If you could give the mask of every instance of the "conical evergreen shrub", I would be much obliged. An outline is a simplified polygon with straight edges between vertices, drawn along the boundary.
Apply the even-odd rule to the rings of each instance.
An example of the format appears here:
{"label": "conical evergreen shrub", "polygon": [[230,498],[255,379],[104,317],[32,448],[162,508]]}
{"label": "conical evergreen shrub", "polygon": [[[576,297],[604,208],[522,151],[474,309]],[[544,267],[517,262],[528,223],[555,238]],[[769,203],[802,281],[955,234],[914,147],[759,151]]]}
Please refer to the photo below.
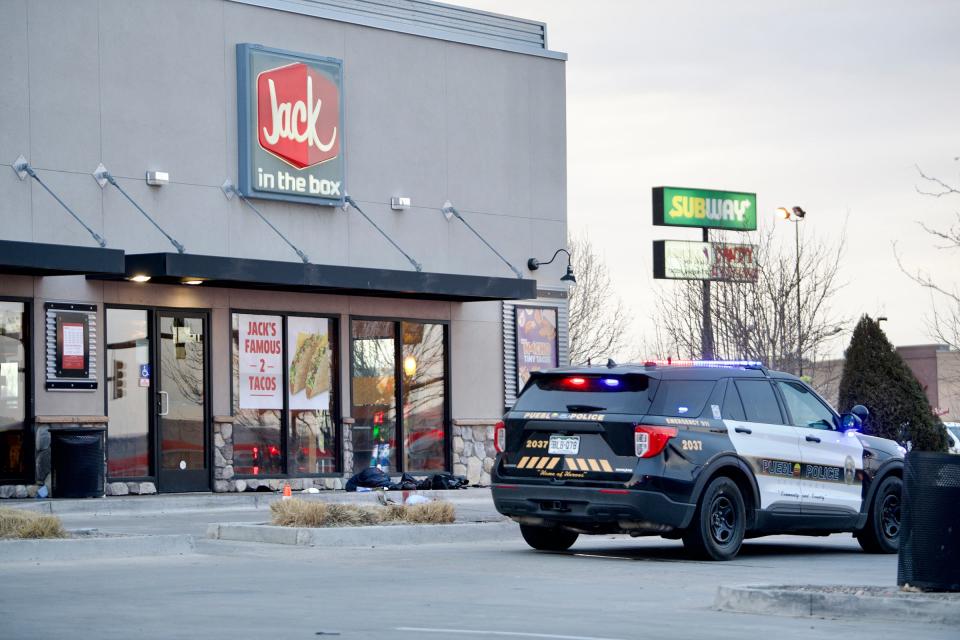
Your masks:
{"label": "conical evergreen shrub", "polygon": [[857,324],[846,352],[842,376],[839,387],[839,409],[846,413],[856,404],[864,404],[870,411],[869,434],[900,441],[902,425],[907,425],[907,437],[913,444],[913,449],[920,451],[946,451],[948,439],[943,424],[933,411],[919,382],[903,359],[896,351],[876,321],[865,314]]}

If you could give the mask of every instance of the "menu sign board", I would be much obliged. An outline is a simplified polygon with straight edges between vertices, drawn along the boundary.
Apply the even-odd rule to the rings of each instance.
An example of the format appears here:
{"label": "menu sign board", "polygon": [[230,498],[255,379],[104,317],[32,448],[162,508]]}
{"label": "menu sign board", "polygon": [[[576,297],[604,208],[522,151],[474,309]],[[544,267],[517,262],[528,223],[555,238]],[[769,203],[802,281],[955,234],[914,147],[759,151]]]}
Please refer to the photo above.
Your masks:
{"label": "menu sign board", "polygon": [[239,314],[238,340],[239,408],[244,409],[283,409],[283,363],[282,318],[278,316]]}
{"label": "menu sign board", "polygon": [[549,307],[530,307],[518,306],[514,309],[516,314],[517,372],[518,391],[523,389],[532,371],[554,368],[558,366],[558,358],[557,309]]}
{"label": "menu sign board", "polygon": [[343,141],[342,64],[341,60],[279,50],[252,44],[237,44],[239,152],[239,192],[248,197],[265,198],[334,206],[342,204],[345,194]]}
{"label": "menu sign board", "polygon": [[309,410],[322,411],[330,409],[330,396],[333,367],[333,355],[329,334],[330,320],[323,318],[289,316],[287,320],[288,332],[288,351],[290,355],[289,376],[289,409],[294,410]]}
{"label": "menu sign board", "polygon": [[88,318],[86,313],[78,313],[60,312],[56,318],[56,373],[57,377],[78,378],[87,378],[89,371],[88,340]]}
{"label": "menu sign board", "polygon": [[712,228],[742,231],[757,230],[756,194],[752,193],[669,187],[654,187],[653,192],[653,224],[661,226],[678,226],[700,228]]}
{"label": "menu sign board", "polygon": [[756,259],[756,247],[751,245],[711,242],[695,242],[662,240],[654,242],[653,250],[654,264],[654,277],[658,279],[707,280],[739,282],[756,282],[758,273],[758,265]]}

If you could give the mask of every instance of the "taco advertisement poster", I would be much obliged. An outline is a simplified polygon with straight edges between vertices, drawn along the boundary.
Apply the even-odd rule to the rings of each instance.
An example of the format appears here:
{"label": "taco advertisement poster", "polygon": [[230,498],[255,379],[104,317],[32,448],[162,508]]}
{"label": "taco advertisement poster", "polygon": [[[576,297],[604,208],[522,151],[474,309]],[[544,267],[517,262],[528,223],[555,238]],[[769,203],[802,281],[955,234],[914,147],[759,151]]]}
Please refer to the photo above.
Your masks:
{"label": "taco advertisement poster", "polygon": [[282,409],[282,375],[283,371],[282,356],[282,317],[276,316],[239,314],[238,342],[239,392],[239,408],[244,409]]}
{"label": "taco advertisement poster", "polygon": [[289,316],[288,323],[289,391],[289,409],[294,410],[329,410],[332,369],[332,351],[328,334],[329,320],[325,318],[316,318]]}
{"label": "taco advertisement poster", "polygon": [[557,312],[555,308],[516,306],[517,368],[518,390],[522,390],[532,371],[554,368],[558,366],[557,322]]}

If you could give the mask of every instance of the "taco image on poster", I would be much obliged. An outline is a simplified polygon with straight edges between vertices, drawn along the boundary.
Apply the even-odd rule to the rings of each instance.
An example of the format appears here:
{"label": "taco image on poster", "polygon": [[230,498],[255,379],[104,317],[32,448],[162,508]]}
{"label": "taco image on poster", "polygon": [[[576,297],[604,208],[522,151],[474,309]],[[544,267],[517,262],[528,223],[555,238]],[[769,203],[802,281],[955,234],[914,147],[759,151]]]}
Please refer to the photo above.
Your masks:
{"label": "taco image on poster", "polygon": [[327,336],[304,332],[299,332],[297,338],[297,345],[294,356],[291,362],[289,375],[291,396],[306,390],[308,399],[329,389],[330,380]]}
{"label": "taco image on poster", "polygon": [[330,390],[330,380],[331,374],[330,360],[328,348],[328,339],[326,335],[315,336],[317,344],[312,356],[309,367],[309,373],[306,379],[306,393],[308,399],[326,392]]}

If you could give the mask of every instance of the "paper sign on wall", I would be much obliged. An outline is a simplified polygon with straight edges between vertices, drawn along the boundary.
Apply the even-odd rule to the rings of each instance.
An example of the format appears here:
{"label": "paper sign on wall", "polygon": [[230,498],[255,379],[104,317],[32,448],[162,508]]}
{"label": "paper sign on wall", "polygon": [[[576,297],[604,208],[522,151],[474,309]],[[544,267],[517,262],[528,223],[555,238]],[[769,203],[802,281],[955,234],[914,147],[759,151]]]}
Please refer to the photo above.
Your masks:
{"label": "paper sign on wall", "polygon": [[239,395],[239,405],[241,409],[283,409],[282,320],[280,316],[253,315],[239,314],[238,347]]}
{"label": "paper sign on wall", "polygon": [[62,337],[62,359],[61,368],[64,370],[81,370],[85,368],[85,345],[84,324],[77,322],[65,322],[61,324]]}

